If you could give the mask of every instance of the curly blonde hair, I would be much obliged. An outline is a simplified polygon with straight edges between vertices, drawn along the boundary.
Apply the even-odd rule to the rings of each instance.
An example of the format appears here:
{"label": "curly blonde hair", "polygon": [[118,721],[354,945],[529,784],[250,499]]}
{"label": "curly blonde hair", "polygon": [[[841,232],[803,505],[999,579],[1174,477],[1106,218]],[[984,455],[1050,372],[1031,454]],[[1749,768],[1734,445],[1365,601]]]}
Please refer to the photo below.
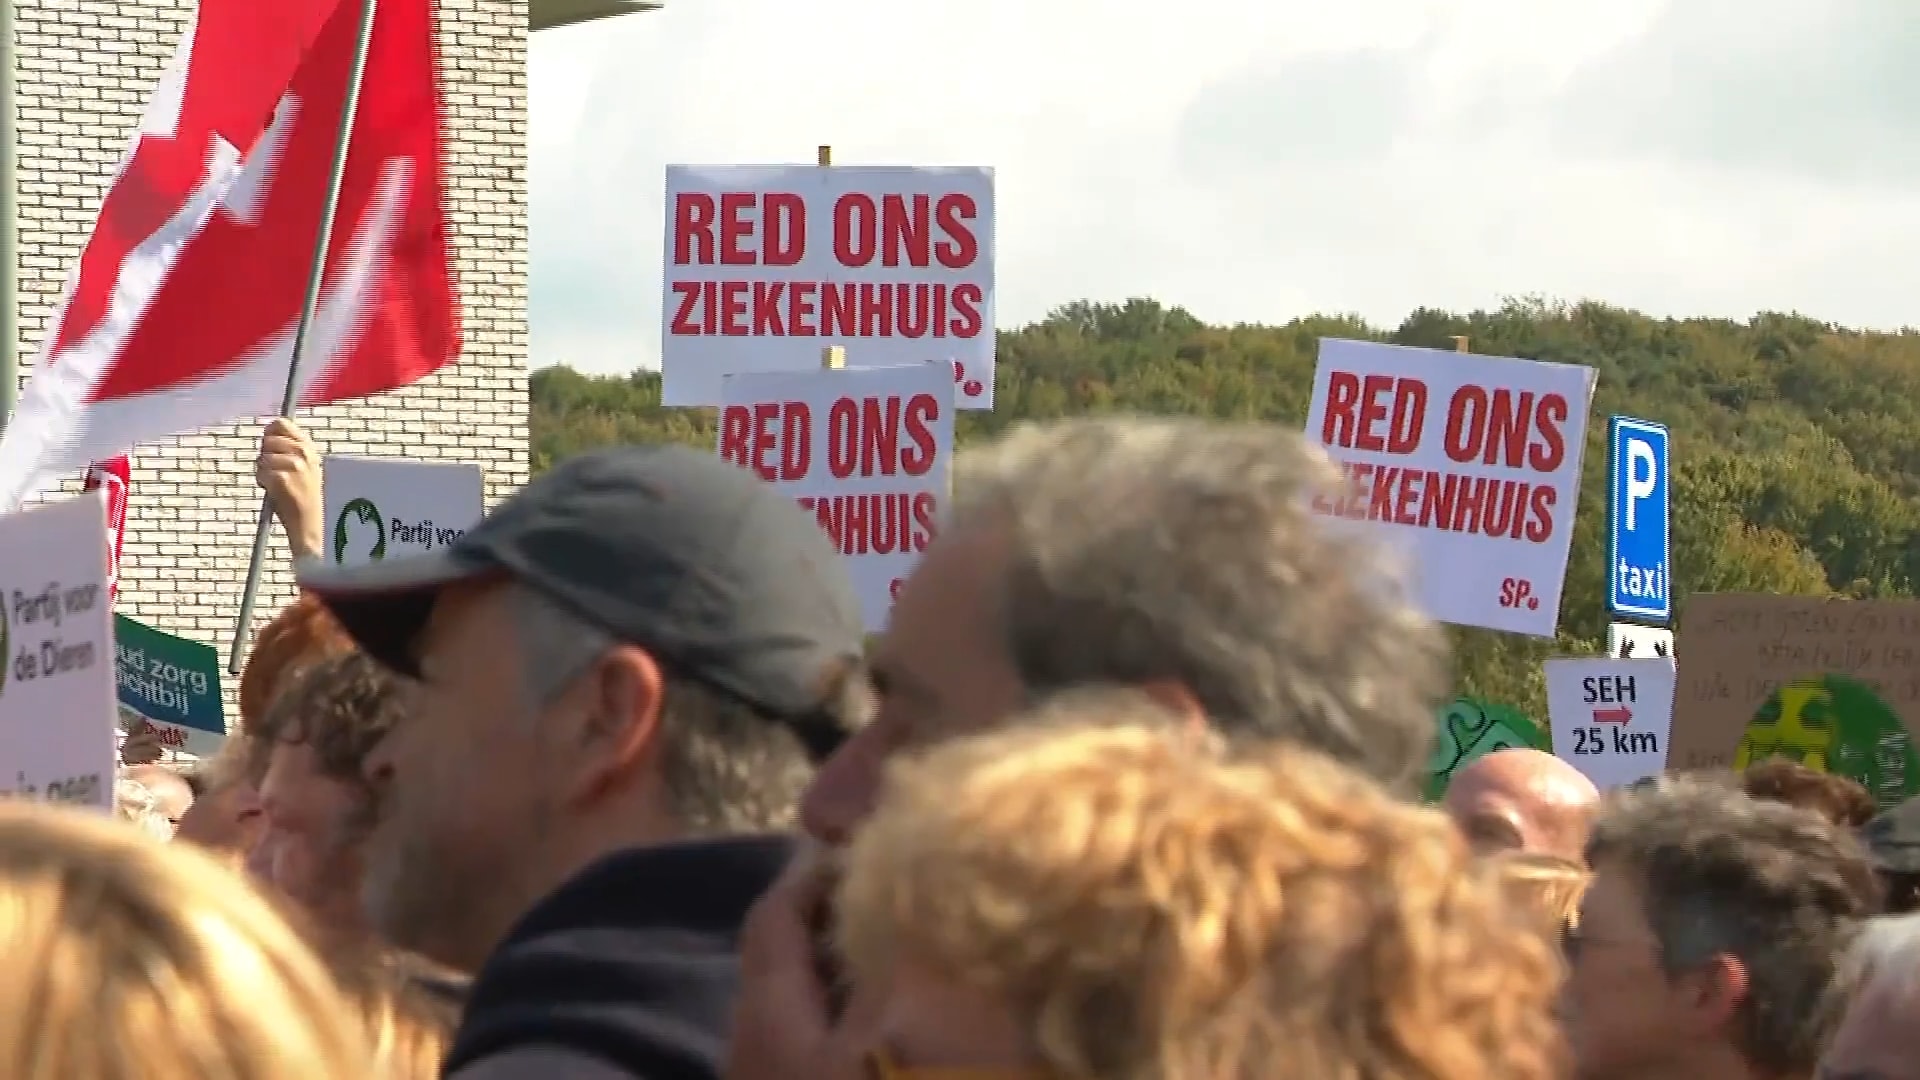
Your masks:
{"label": "curly blonde hair", "polygon": [[240,878],[189,845],[157,844],[109,818],[23,803],[0,802],[0,946],[10,960],[0,981],[0,1074],[15,1080],[124,1080],[160,1076],[298,1080],[370,1075],[373,1062],[361,1025],[344,1004],[328,972],[291,926]]}
{"label": "curly blonde hair", "polygon": [[1377,785],[1319,754],[1287,746],[1230,752],[1221,742],[1142,707],[1138,725],[1057,708],[993,733],[952,742],[892,764],[879,809],[850,847],[837,901],[839,946],[855,983],[883,980],[902,961],[918,964],[999,998],[1017,1011],[1046,1065],[1064,1074],[1098,1080],[1266,1078],[1280,1061],[1289,1075],[1377,1080],[1534,1080],[1557,1076],[1564,1058],[1551,1011],[1559,969],[1551,946],[1537,936],[1511,933],[1502,902],[1444,816],[1395,800]]}

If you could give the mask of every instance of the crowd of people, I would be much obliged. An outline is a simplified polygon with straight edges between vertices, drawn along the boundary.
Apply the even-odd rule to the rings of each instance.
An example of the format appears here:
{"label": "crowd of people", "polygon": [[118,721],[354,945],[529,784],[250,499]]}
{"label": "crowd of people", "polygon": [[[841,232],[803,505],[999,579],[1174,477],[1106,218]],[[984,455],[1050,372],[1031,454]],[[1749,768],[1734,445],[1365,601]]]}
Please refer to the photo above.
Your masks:
{"label": "crowd of people", "polygon": [[75,1080],[177,1077],[516,1080],[1016,1080],[1550,1080],[1899,1080],[1920,1075],[1920,811],[1878,814],[1857,784],[1780,760],[1734,775],[1674,775],[1603,796],[1576,768],[1536,750],[1499,750],[1458,771],[1439,806],[1417,802],[1448,677],[1445,636],[1411,606],[1385,559],[1311,515],[1310,497],[1341,482],[1325,456],[1290,431],[1185,420],[1101,418],[1030,425],[960,453],[944,527],[899,591],[887,632],[868,642],[850,582],[826,536],[786,495],[713,456],[666,446],[583,453],[535,479],[450,546],[428,555],[345,569],[320,561],[318,453],[293,423],[267,428],[258,472],[297,557],[302,594],[258,635],[239,688],[240,723],[219,755],[183,773],[154,763],[124,769],[116,823],[24,803],[0,808],[0,891],[16,973],[0,992],[0,1076]]}

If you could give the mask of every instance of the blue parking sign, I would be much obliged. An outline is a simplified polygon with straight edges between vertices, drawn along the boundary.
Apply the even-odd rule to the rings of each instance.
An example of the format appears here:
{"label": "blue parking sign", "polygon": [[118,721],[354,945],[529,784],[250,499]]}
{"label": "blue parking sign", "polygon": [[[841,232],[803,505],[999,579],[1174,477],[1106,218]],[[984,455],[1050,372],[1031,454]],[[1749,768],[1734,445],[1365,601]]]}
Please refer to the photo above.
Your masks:
{"label": "blue parking sign", "polygon": [[1608,609],[1614,616],[1656,623],[1667,623],[1672,617],[1669,493],[1670,487],[1669,431],[1664,425],[1622,416],[1612,416],[1609,425]]}

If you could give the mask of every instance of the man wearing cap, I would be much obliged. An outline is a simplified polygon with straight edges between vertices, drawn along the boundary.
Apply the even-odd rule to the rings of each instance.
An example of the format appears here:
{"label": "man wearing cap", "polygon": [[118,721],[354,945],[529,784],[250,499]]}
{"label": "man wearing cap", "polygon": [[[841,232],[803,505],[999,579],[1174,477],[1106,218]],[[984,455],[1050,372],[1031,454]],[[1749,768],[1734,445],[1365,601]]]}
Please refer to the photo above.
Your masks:
{"label": "man wearing cap", "polygon": [[756,834],[787,827],[816,761],[834,749],[864,703],[862,619],[848,579],[826,535],[785,495],[712,456],[681,447],[623,447],[574,457],[530,483],[452,545],[431,554],[348,569],[306,563],[298,576],[367,652],[410,680],[410,715],[367,758],[376,798],[365,851],[368,914],[391,943],[479,976],[446,1069],[450,1077],[693,1077],[717,1075],[736,978],[735,937],[746,910],[786,862],[786,841]]}
{"label": "man wearing cap", "polygon": [[1888,914],[1904,914],[1920,910],[1920,798],[1911,798],[1873,817],[1861,830],[1861,836],[1873,860],[1885,892],[1885,909]]}

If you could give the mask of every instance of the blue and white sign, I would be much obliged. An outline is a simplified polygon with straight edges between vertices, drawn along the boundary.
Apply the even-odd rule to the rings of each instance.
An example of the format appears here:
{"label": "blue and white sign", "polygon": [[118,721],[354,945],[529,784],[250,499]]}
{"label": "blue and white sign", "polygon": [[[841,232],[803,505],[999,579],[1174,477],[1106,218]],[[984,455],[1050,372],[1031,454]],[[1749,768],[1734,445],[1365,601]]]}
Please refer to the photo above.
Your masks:
{"label": "blue and white sign", "polygon": [[1670,485],[1669,433],[1666,426],[1628,417],[1612,416],[1609,425],[1609,457],[1610,489],[1608,539],[1608,609],[1614,615],[1663,624],[1672,617],[1669,495]]}

